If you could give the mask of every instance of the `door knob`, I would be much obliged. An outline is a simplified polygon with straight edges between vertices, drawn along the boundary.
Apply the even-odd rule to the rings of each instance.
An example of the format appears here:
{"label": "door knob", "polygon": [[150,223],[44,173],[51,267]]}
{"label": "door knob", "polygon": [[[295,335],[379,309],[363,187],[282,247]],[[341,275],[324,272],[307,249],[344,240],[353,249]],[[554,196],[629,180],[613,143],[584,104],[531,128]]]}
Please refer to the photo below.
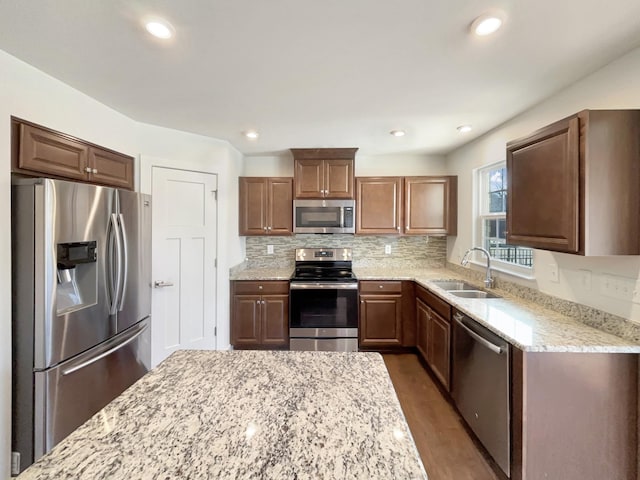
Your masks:
{"label": "door knob", "polygon": [[175,285],[171,282],[159,281],[155,281],[154,284],[154,288],[161,288],[174,286]]}

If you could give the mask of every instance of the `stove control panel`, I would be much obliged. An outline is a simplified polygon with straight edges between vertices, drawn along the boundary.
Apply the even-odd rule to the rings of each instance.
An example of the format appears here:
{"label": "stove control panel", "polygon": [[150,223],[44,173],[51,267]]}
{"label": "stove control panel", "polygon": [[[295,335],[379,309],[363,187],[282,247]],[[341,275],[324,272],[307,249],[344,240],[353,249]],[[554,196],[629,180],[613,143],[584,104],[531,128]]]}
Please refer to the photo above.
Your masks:
{"label": "stove control panel", "polygon": [[298,262],[305,261],[352,261],[352,248],[339,248],[335,249],[329,248],[302,248],[300,249],[296,249],[296,256],[295,260]]}

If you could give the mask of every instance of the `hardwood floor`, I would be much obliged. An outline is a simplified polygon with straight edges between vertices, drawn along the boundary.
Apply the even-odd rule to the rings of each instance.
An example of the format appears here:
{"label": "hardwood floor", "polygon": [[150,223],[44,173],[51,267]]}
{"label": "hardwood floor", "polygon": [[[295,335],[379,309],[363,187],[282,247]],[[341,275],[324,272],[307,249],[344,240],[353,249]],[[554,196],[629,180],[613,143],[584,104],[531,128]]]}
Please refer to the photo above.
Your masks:
{"label": "hardwood floor", "polygon": [[430,480],[499,480],[465,429],[460,418],[449,403],[444,399],[437,386],[423,367],[416,354],[384,354],[383,357],[413,437]]}

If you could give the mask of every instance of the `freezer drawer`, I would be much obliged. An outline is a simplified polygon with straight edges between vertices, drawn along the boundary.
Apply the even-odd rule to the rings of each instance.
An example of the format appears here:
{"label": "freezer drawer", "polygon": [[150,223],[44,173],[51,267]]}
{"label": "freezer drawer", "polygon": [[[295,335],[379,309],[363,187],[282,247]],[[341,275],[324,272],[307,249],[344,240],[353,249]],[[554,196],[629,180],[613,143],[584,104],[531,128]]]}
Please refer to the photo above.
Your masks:
{"label": "freezer drawer", "polygon": [[55,445],[145,374],[150,369],[150,317],[103,343],[49,370],[35,373],[34,460],[48,451]]}

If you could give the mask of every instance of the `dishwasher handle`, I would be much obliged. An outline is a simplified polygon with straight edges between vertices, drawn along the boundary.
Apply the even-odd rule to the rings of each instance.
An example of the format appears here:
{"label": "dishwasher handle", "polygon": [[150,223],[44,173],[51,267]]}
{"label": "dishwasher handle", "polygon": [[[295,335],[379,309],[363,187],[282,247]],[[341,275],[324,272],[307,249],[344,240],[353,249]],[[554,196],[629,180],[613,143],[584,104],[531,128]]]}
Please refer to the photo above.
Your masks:
{"label": "dishwasher handle", "polygon": [[501,354],[505,351],[502,347],[494,344],[477,333],[472,330],[462,322],[463,317],[464,319],[463,315],[456,313],[454,315],[454,319],[458,325],[464,329],[473,339],[493,352],[497,354]]}

